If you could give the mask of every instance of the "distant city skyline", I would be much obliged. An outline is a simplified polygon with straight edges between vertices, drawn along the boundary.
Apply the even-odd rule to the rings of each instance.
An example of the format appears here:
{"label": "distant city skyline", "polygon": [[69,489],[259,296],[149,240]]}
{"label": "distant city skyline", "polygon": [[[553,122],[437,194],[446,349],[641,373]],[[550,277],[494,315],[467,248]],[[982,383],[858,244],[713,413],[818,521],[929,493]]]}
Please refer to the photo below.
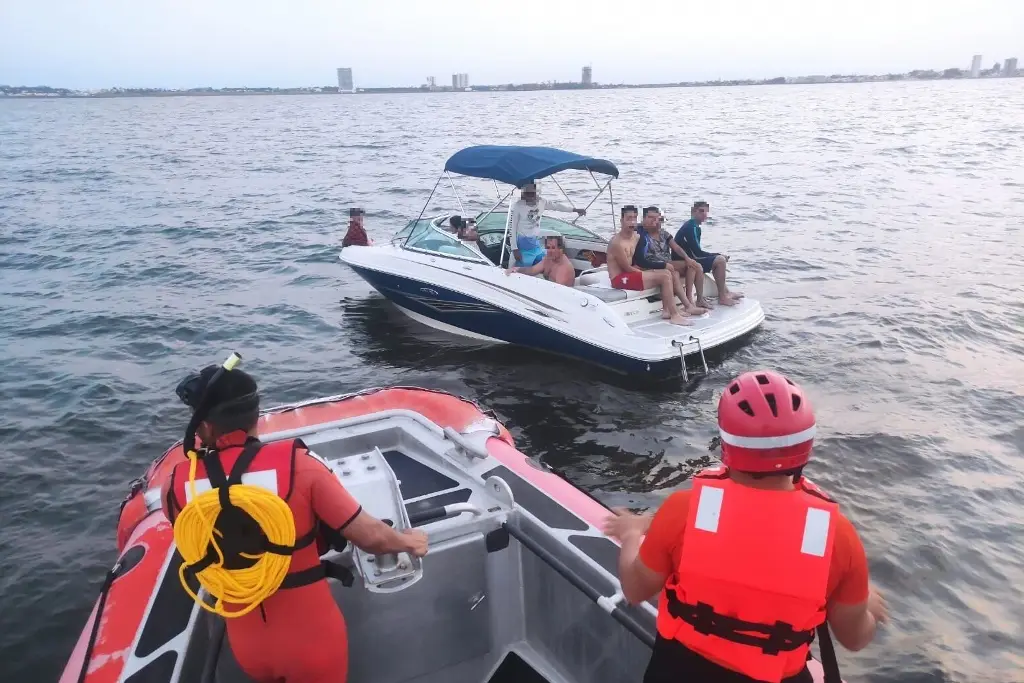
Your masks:
{"label": "distant city skyline", "polygon": [[1023,53],[1024,2],[1009,0],[906,2],[868,0],[858,3],[822,3],[818,0],[738,0],[732,3],[652,1],[638,5],[571,0],[514,8],[471,0],[394,0],[390,3],[338,3],[333,0],[298,0],[285,4],[259,0],[149,0],[144,3],[98,0],[87,3],[5,2],[0,23],[0,84],[51,84],[78,89],[113,87],[221,87],[254,84],[278,87],[335,83],[337,67],[352,68],[357,87],[420,85],[428,73],[447,85],[452,74],[469,72],[473,83],[580,82],[582,65],[592,65],[595,83],[645,83],[770,78],[799,74],[904,73],[917,69],[968,69],[973,53],[1001,61]]}

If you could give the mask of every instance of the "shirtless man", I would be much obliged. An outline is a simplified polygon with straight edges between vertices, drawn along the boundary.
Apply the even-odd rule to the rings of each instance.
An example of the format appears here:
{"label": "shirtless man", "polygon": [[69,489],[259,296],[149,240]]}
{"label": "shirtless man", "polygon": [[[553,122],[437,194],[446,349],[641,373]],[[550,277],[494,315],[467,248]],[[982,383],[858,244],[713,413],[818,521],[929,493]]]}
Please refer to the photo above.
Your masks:
{"label": "shirtless man", "polygon": [[545,240],[546,254],[540,262],[530,267],[520,267],[514,266],[505,271],[507,276],[515,272],[530,275],[542,274],[548,280],[569,287],[574,286],[575,278],[575,271],[571,262],[565,254],[562,238],[558,236],[547,236]]}
{"label": "shirtless man", "polygon": [[634,255],[639,237],[636,231],[637,208],[630,205],[621,208],[621,229],[611,240],[608,249],[608,272],[613,288],[640,291],[652,287],[660,287],[663,312],[661,317],[673,324],[684,326],[694,324],[680,314],[675,302],[673,271],[669,270],[670,266],[660,270],[651,270],[645,271],[632,265]]}

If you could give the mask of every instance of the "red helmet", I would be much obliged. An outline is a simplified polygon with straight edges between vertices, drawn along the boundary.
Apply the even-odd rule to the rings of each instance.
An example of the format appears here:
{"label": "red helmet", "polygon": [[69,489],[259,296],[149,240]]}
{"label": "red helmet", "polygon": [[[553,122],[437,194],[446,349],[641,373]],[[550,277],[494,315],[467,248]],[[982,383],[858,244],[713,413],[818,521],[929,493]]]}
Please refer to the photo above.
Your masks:
{"label": "red helmet", "polygon": [[720,432],[723,464],[737,471],[752,473],[767,473],[790,470],[805,465],[809,460],[815,433],[815,418],[812,406],[798,386],[781,374],[771,371],[752,371],[740,375],[727,386],[720,399],[718,407],[718,421]]}

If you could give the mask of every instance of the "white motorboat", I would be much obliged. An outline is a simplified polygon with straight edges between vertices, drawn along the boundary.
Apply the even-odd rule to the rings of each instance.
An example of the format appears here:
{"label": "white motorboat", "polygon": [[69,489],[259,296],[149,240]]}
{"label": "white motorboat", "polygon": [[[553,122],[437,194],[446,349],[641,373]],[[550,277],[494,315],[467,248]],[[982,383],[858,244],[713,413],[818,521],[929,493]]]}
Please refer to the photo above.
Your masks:
{"label": "white motorboat", "polygon": [[[706,371],[705,352],[751,333],[765,320],[760,302],[748,296],[733,306],[718,306],[703,316],[691,318],[692,326],[677,326],[663,319],[659,290],[629,291],[613,288],[603,264],[609,238],[571,222],[543,216],[542,233],[561,236],[578,275],[572,288],[537,277],[504,273],[510,257],[509,236],[511,211],[499,209],[525,184],[569,169],[589,172],[599,190],[587,209],[608,189],[613,228],[617,221],[611,185],[619,170],[611,162],[547,147],[479,146],[464,149],[449,158],[424,208],[424,212],[442,180],[454,174],[490,179],[511,186],[493,207],[477,215],[478,242],[463,241],[447,229],[450,213],[412,220],[386,244],[344,247],[339,259],[410,317],[434,328],[484,341],[515,344],[593,363],[630,376],[660,378],[687,374],[686,358],[700,359]],[[718,295],[713,279],[705,275],[705,296]],[[597,181],[596,173],[609,177],[603,185]]]}

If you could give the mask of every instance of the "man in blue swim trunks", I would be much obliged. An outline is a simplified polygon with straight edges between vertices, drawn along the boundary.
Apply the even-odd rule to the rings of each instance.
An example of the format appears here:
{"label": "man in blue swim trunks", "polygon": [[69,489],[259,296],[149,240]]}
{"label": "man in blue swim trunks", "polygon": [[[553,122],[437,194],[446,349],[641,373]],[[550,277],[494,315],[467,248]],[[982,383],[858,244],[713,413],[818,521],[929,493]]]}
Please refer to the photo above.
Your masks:
{"label": "man in blue swim trunks", "polygon": [[710,205],[704,201],[696,201],[691,208],[691,218],[684,222],[674,238],[676,244],[682,248],[690,258],[694,259],[699,264],[705,273],[711,272],[715,281],[719,296],[718,300],[720,304],[730,306],[736,304],[744,295],[739,292],[730,292],[726,285],[726,266],[729,256],[723,254],[706,252],[702,250],[700,242],[701,238],[701,224],[707,220]]}
{"label": "man in blue swim trunks", "polygon": [[546,209],[565,212],[574,212],[581,216],[586,214],[585,209],[577,209],[569,205],[559,203],[538,196],[535,182],[530,181],[521,188],[521,198],[511,206],[511,242],[516,266],[529,267],[537,264],[544,258],[546,251],[540,239],[540,223]]}

